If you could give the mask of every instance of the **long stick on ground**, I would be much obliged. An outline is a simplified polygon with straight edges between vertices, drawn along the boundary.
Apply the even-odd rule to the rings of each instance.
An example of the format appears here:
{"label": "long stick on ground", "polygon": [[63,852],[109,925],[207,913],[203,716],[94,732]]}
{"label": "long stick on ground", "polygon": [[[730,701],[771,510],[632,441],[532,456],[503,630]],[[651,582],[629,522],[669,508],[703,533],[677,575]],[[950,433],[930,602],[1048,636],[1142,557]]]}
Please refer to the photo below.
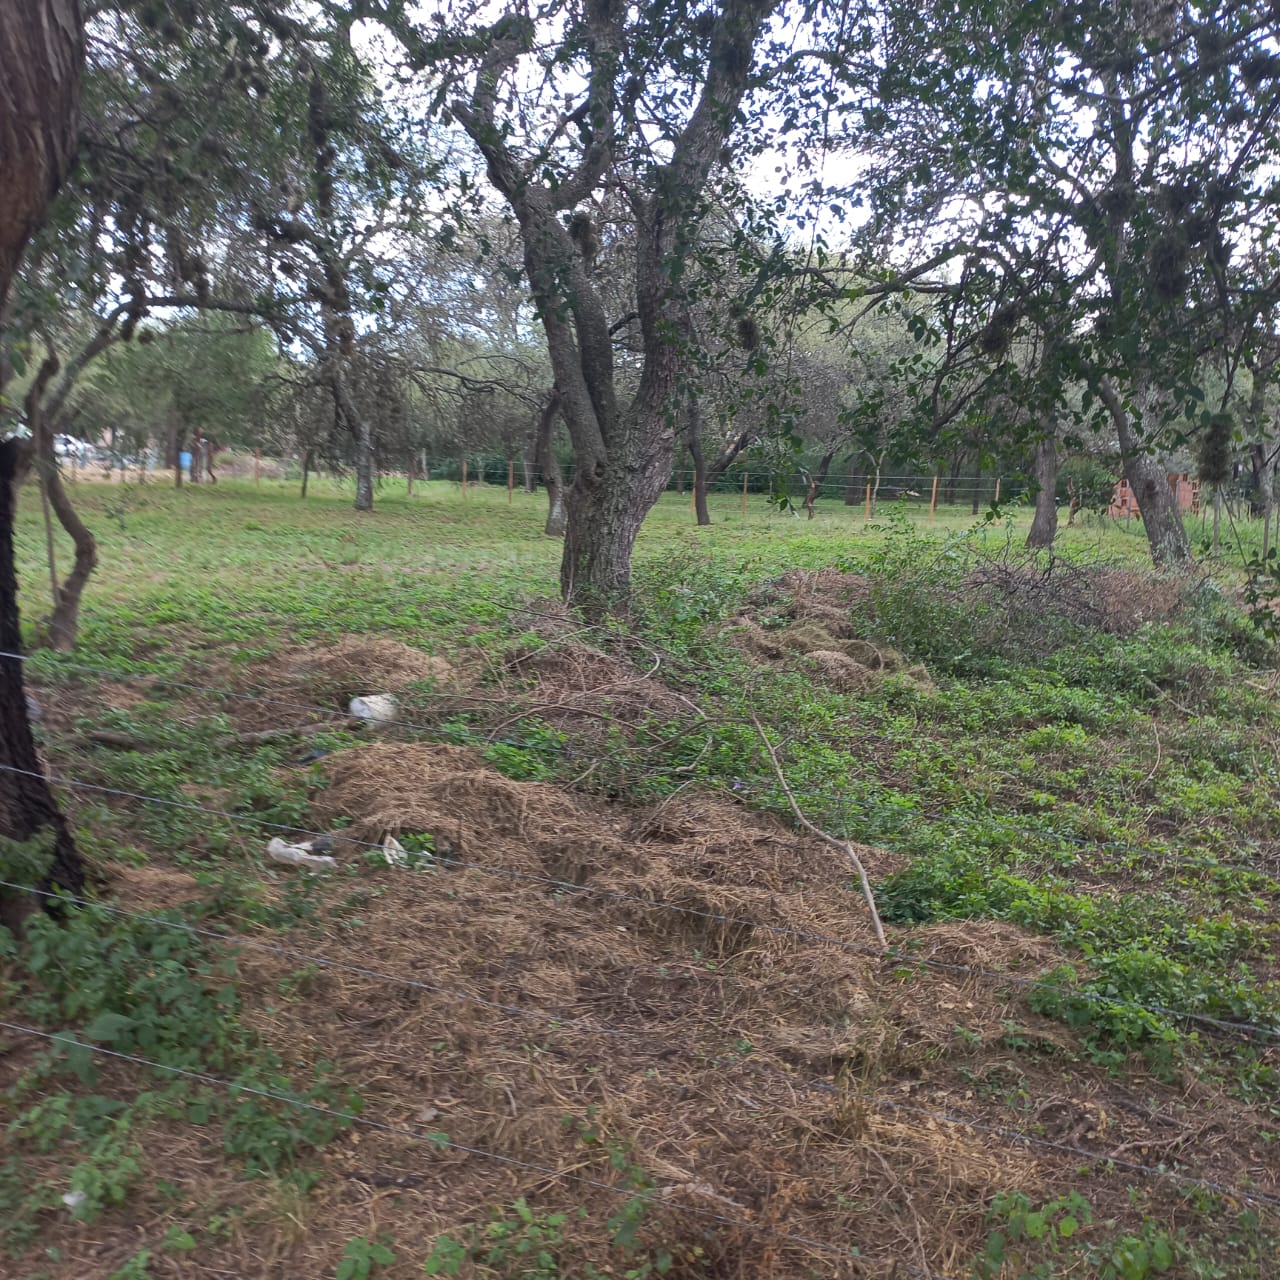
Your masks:
{"label": "long stick on ground", "polygon": [[779,783],[798,822],[808,831],[826,843],[846,854],[853,864],[858,874],[875,934],[882,949],[887,953],[889,948],[870,883],[864,866],[851,842],[834,837],[820,829],[807,819],[799,807],[786,780],[775,751],[757,717],[753,713],[752,722],[765,747]]}

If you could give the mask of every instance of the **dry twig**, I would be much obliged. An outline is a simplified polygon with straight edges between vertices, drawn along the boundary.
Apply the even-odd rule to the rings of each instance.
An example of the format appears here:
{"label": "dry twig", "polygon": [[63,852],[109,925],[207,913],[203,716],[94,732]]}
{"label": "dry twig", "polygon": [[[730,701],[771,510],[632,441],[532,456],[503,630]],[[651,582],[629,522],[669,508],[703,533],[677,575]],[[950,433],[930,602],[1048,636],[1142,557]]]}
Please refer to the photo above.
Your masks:
{"label": "dry twig", "polygon": [[775,751],[757,717],[753,713],[752,722],[765,747],[780,785],[798,822],[808,831],[829,845],[844,852],[854,865],[858,875],[876,936],[882,950],[887,953],[889,948],[866,870],[851,842],[834,837],[820,829],[807,819],[799,807],[786,780]]}

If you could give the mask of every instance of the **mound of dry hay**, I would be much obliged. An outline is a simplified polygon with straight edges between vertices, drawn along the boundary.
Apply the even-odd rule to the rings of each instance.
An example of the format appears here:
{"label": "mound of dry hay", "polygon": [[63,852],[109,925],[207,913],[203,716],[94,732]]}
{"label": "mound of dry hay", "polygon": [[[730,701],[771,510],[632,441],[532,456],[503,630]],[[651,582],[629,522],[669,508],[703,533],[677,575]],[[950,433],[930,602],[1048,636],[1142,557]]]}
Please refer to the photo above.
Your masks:
{"label": "mound of dry hay", "polygon": [[[714,1274],[750,1274],[766,1250],[772,1275],[889,1276],[864,1259],[855,1266],[697,1215],[699,1210],[835,1243],[857,1240],[865,1255],[937,1266],[981,1245],[984,1206],[997,1190],[1047,1194],[1044,1161],[984,1133],[938,1122],[920,1109],[970,1110],[973,1094],[947,1094],[945,1062],[957,1049],[956,1026],[998,1045],[1018,997],[950,971],[901,972],[866,954],[873,940],[847,866],[824,846],[722,796],[682,795],[640,813],[600,804],[552,786],[506,780],[466,748],[374,744],[336,756],[321,810],[372,837],[389,828],[443,831],[470,867],[424,875],[370,867],[379,889],[361,908],[361,930],[333,929],[323,948],[335,960],[392,971],[430,984],[406,991],[366,973],[317,972],[304,1001],[275,1000],[276,970],[262,961],[262,1028],[273,1043],[310,1044],[342,1063],[380,1120],[425,1130],[445,1128],[451,1141],[609,1181],[608,1151],[622,1151],[654,1181],[661,1206],[646,1225],[663,1245],[701,1248]],[[606,1225],[618,1199],[580,1184],[517,1179],[502,1165],[444,1152],[445,1170],[397,1191],[397,1243],[426,1239],[536,1186],[543,1211],[588,1210],[571,1237],[596,1266],[608,1258]],[[1053,947],[1006,926],[947,925],[911,931],[933,953],[955,962],[1040,967],[1059,958]],[[422,1150],[397,1134],[373,1132],[342,1158],[354,1171],[422,1175]],[[877,877],[896,865],[880,850],[861,852]],[[576,1134],[588,1120],[603,1138],[586,1148]],[[323,1207],[346,1221],[354,1214],[335,1195]],[[245,981],[255,985],[257,958],[245,957]]]}
{"label": "mound of dry hay", "polygon": [[417,683],[447,686],[456,681],[456,673],[448,661],[386,637],[347,634],[333,644],[299,646],[281,655],[278,670],[280,676],[318,698],[340,700],[377,692],[397,693]]}
{"label": "mound of dry hay", "polygon": [[920,664],[910,664],[904,656],[892,647],[876,645],[864,640],[847,637],[851,629],[847,621],[837,630],[811,620],[768,631],[749,617],[735,618],[736,640],[755,657],[773,663],[800,656],[822,681],[841,692],[863,692],[873,687],[886,676],[897,673],[921,690],[934,688],[927,669]]}
{"label": "mound of dry hay", "polygon": [[379,636],[347,634],[335,642],[290,646],[255,664],[248,673],[250,693],[262,695],[260,702],[249,699],[236,702],[231,709],[239,729],[253,731],[293,728],[317,720],[317,715],[329,709],[335,715],[345,715],[350,699],[368,694],[401,693],[415,685],[433,686],[446,693],[457,689],[462,682],[456,668],[444,658],[429,654],[393,639]]}

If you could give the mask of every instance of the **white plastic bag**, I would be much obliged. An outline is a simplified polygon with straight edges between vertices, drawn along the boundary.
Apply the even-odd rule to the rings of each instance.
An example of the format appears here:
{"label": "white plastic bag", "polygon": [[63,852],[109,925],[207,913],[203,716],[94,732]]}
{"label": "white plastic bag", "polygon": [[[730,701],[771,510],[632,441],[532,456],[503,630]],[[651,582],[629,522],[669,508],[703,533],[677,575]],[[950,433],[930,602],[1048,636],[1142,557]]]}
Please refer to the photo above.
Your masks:
{"label": "white plastic bag", "polygon": [[366,720],[375,725],[380,725],[394,722],[397,716],[398,708],[397,700],[392,695],[375,694],[351,699],[349,706],[349,713],[353,718]]}
{"label": "white plastic bag", "polygon": [[306,844],[295,845],[288,843],[277,837],[271,840],[267,847],[267,855],[272,861],[285,865],[302,867],[314,870],[325,869],[335,869],[338,864],[332,856],[313,855]]}

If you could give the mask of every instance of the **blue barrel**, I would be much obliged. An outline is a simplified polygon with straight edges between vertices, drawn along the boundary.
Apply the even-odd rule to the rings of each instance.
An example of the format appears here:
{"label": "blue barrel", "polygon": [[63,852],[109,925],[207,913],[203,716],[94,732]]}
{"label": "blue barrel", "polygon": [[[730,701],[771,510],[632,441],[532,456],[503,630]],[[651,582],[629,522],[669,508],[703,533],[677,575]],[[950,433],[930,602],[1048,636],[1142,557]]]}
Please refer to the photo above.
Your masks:
{"label": "blue barrel", "polygon": [[192,464],[192,453],[187,451],[180,452],[180,466],[182,470],[189,472]]}

